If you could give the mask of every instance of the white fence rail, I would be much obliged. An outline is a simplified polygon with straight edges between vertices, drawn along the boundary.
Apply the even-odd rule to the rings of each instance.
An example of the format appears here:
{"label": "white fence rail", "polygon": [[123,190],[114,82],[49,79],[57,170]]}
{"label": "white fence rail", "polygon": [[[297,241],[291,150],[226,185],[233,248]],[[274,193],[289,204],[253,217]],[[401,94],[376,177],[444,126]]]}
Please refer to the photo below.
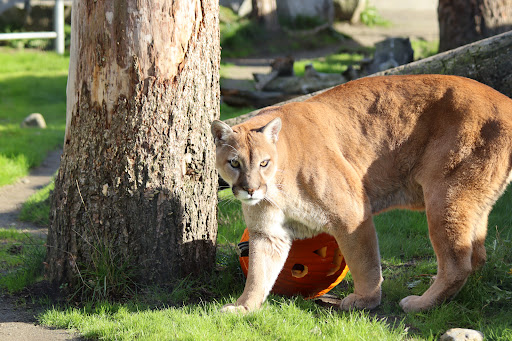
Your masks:
{"label": "white fence rail", "polygon": [[55,44],[55,49],[58,54],[64,54],[65,46],[64,19],[64,0],[55,0],[54,15],[54,27],[55,31],[47,32],[32,32],[10,33],[0,33],[0,40],[30,39],[56,39]]}

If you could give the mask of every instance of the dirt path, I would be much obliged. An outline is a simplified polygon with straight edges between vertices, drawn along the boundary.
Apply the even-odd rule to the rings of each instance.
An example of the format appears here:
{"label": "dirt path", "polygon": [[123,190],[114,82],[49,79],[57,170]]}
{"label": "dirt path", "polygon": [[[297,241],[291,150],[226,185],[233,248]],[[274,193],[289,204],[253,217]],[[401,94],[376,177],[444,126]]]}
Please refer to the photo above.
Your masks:
{"label": "dirt path", "polygon": [[21,206],[28,198],[50,182],[52,177],[59,167],[61,150],[50,152],[45,160],[40,166],[35,169],[27,176],[10,185],[0,187],[0,227],[5,228],[14,228],[28,232],[34,232],[39,234],[44,233],[47,229],[28,223],[19,221],[18,217]]}
{"label": "dirt path", "polygon": [[[0,228],[13,228],[45,237],[47,228],[18,220],[18,215],[22,204],[32,195],[50,182],[52,177],[59,167],[61,151],[50,152],[45,161],[27,176],[8,186],[0,187]],[[0,292],[0,341],[28,341],[53,340],[57,341],[64,340],[82,340],[65,330],[54,330],[37,325],[35,316],[42,311],[37,305],[32,307],[27,303],[32,297],[22,297],[7,295]]]}
{"label": "dirt path", "polygon": [[41,311],[26,308],[25,304],[17,305],[15,298],[1,295],[0,298],[0,340],[5,341],[44,341],[77,340],[84,340],[64,330],[59,330],[46,328],[36,324],[36,320],[35,316]]}

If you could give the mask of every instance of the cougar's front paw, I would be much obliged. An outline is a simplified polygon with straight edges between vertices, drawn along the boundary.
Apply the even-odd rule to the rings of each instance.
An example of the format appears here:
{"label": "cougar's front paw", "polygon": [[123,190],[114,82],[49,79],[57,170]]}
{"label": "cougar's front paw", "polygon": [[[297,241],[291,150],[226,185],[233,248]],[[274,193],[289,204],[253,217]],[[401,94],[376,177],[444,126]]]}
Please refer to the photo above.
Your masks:
{"label": "cougar's front paw", "polygon": [[408,296],[401,300],[400,304],[399,304],[402,309],[406,312],[416,312],[423,311],[429,309],[434,306],[434,302],[432,302],[428,300],[423,296],[419,296],[411,295],[412,296]]}
{"label": "cougar's front paw", "polygon": [[226,304],[228,305],[223,306],[220,311],[222,313],[247,313],[248,311],[249,310],[245,307],[241,305],[230,304]]}
{"label": "cougar's front paw", "polygon": [[376,307],[380,304],[380,295],[373,297],[368,297],[359,295],[352,293],[342,300],[340,307],[343,310],[347,311],[353,309],[372,309]]}

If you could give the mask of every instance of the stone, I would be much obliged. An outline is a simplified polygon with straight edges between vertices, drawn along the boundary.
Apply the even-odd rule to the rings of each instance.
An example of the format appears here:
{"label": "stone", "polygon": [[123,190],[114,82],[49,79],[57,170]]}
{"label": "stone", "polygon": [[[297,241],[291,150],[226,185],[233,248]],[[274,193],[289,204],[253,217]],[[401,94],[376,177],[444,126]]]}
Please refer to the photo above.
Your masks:
{"label": "stone", "polygon": [[38,113],[32,113],[24,119],[22,123],[19,125],[23,128],[32,127],[45,129],[47,127],[46,124],[45,120],[42,114]]}
{"label": "stone", "polygon": [[450,329],[444,334],[440,337],[440,341],[483,341],[484,335],[482,332],[470,329],[454,328]]}
{"label": "stone", "polygon": [[393,68],[402,65],[410,63],[414,60],[414,51],[412,48],[409,38],[389,38],[375,44],[375,48],[376,48],[374,56],[370,63],[364,67],[364,75],[367,75]]}

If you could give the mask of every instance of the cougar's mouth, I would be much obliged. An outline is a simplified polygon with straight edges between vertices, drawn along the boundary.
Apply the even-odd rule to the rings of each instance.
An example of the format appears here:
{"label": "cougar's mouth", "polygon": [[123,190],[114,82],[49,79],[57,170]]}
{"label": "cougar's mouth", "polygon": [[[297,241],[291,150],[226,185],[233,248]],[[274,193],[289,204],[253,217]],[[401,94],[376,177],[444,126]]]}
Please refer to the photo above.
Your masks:
{"label": "cougar's mouth", "polygon": [[258,189],[250,192],[246,190],[240,189],[238,189],[234,194],[237,199],[239,200],[243,203],[249,205],[254,205],[264,199],[265,195],[264,191],[262,189]]}
{"label": "cougar's mouth", "polygon": [[255,199],[249,198],[251,199],[240,199],[240,201],[248,205],[254,205],[261,201],[261,199]]}

